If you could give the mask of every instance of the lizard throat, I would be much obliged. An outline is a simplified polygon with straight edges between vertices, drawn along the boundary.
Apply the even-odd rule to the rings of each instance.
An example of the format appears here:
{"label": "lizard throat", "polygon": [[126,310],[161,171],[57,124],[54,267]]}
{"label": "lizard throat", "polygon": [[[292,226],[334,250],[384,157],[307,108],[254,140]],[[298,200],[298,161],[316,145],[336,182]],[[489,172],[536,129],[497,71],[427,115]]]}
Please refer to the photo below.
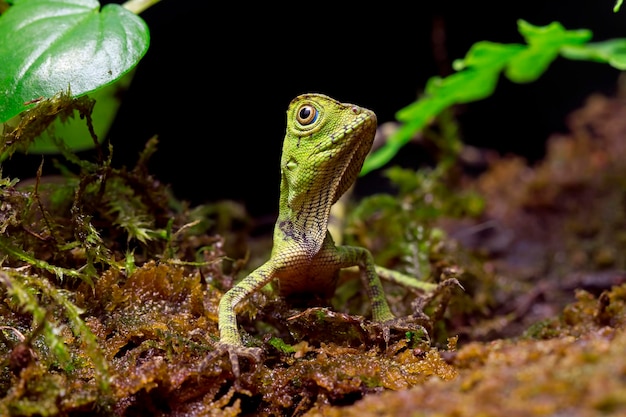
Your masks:
{"label": "lizard throat", "polygon": [[[368,152],[371,142],[366,140],[357,140],[356,144],[347,143],[343,151],[335,154],[321,167],[315,169],[315,177],[308,180],[307,184],[290,183],[289,179],[300,179],[304,177],[300,172],[295,175],[284,173],[281,185],[281,196],[288,196],[287,200],[281,205],[278,221],[276,225],[277,232],[280,231],[282,239],[294,241],[312,256],[318,252],[326,235],[331,207],[354,182],[362,166],[364,155]],[[295,160],[290,159],[283,169],[290,169],[290,174],[294,174],[293,169],[302,169]],[[359,136],[360,129],[348,133]],[[359,139],[351,136],[347,139]],[[347,138],[335,138],[343,141]]]}

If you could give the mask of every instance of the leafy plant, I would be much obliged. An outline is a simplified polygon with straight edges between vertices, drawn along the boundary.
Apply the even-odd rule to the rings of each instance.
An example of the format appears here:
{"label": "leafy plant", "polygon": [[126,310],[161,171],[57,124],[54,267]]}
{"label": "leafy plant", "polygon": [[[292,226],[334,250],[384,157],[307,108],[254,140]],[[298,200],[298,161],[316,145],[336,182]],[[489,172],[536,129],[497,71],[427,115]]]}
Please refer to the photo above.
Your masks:
{"label": "leafy plant", "polygon": [[[0,77],[0,123],[9,123],[9,131],[15,128],[19,120],[11,121],[17,115],[62,92],[69,92],[72,97],[81,97],[88,93],[101,92],[103,88],[119,80],[131,71],[147,51],[149,44],[149,30],[144,21],[126,8],[117,4],[108,4],[101,8],[97,0],[16,0],[10,8],[0,16],[0,61],[2,65]],[[111,92],[98,98],[102,101],[108,101],[108,105],[98,107],[98,117],[108,119],[106,123],[97,123],[98,136],[103,137],[114,114],[116,103],[110,98]],[[92,139],[83,130],[71,140],[68,135],[64,135],[64,141],[73,149],[93,147]],[[38,142],[29,146],[30,151],[49,151],[53,145]]]}
{"label": "leafy plant", "polygon": [[372,153],[366,160],[361,172],[362,176],[381,167],[391,160],[402,147],[444,110],[456,104],[468,103],[486,98],[492,94],[502,72],[510,80],[517,83],[528,83],[536,80],[558,56],[574,60],[583,60],[606,63],[620,70],[626,69],[626,39],[620,38],[590,44],[592,32],[586,29],[576,30],[566,30],[560,23],[555,22],[543,27],[535,26],[521,19],[518,22],[518,30],[528,44],[506,44],[483,41],[474,44],[464,58],[454,61],[453,66],[456,72],[444,78],[435,76],[428,80],[422,97],[397,112],[396,119],[403,124],[395,133],[390,136],[384,146]]}
{"label": "leafy plant", "polygon": [[[132,186],[151,189],[138,184],[150,178],[142,173],[111,169],[109,160],[100,151],[98,165],[80,160],[70,151],[98,145],[98,134],[92,123],[95,101],[85,94],[97,92],[128,75],[146,52],[149,44],[149,32],[145,23],[129,10],[113,3],[103,7],[95,0],[16,0],[0,17],[0,113],[0,122],[5,123],[0,133],[0,162],[17,150],[40,151],[46,149],[36,140],[56,121],[65,122],[76,113],[86,120],[88,135],[83,127],[73,143],[65,133],[62,140],[52,135],[52,146],[80,168],[80,178],[66,176],[64,184],[43,184],[40,168],[34,188],[3,177],[0,170],[0,194],[3,204],[0,210],[0,292],[5,323],[0,330],[0,343],[9,350],[9,366],[17,375],[34,360],[41,362],[41,369],[61,368],[68,373],[84,368],[90,362],[95,370],[93,376],[101,392],[107,392],[109,383],[108,365],[92,330],[80,316],[85,312],[77,306],[74,293],[64,288],[86,285],[93,288],[97,274],[107,268],[120,269],[93,223],[93,215],[100,216],[96,221],[107,219],[124,235],[145,244],[144,223],[149,223],[137,199],[127,199],[126,195]],[[6,323],[10,311],[31,317],[31,323],[20,327],[16,322]],[[88,203],[101,201],[100,210],[82,210]],[[19,389],[10,391],[5,399],[10,403],[12,395],[21,395]],[[7,401],[0,403],[0,414],[5,414]],[[75,338],[81,340],[71,351],[70,346]],[[156,1],[148,0],[144,7]],[[22,356],[19,352],[32,352]]]}
{"label": "leafy plant", "polygon": [[437,227],[437,221],[446,217],[478,216],[482,213],[484,206],[484,199],[474,191],[459,189],[458,157],[463,145],[459,136],[457,126],[450,110],[443,110],[437,121],[437,129],[429,129],[425,134],[437,148],[436,162],[433,167],[425,167],[418,170],[402,168],[397,166],[386,169],[384,174],[398,191],[392,195],[381,192],[361,199],[356,207],[350,212],[347,233],[348,243],[369,247],[375,255],[378,264],[387,265],[400,262],[404,265],[408,274],[423,280],[433,277],[432,265],[442,256],[442,249],[447,238],[442,230]]}

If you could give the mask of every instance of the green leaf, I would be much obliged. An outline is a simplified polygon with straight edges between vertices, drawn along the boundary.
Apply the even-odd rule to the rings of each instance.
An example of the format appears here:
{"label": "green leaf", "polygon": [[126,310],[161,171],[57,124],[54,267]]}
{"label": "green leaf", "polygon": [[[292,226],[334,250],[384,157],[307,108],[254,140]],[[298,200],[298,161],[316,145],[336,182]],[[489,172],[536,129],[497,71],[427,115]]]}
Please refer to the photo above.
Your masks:
{"label": "green leaf", "polygon": [[522,51],[511,58],[505,72],[506,76],[512,81],[518,83],[526,83],[534,81],[541,76],[558,55],[562,48],[569,45],[578,45],[589,41],[592,36],[592,32],[586,29],[578,30],[567,30],[558,22],[553,22],[545,26],[535,26],[521,19],[518,22],[518,29],[529,45],[528,48]]}
{"label": "green leaf", "polygon": [[[430,92],[426,92],[428,93],[418,100],[396,112],[396,119],[401,122],[411,122],[415,125],[419,126],[423,126],[448,105],[448,100]],[[432,77],[427,84],[428,86],[435,77]],[[442,80],[438,77],[436,77],[438,81]],[[434,90],[434,87],[429,90]]]}
{"label": "green leaf", "polygon": [[[67,147],[76,152],[94,148],[94,142],[89,132],[86,121],[77,117],[64,121],[57,119],[54,123],[52,131],[46,130],[33,142],[28,147],[28,154],[42,154],[59,153],[59,149],[52,137],[61,138]],[[96,104],[93,108],[92,117],[94,132],[101,143],[105,138],[121,104],[121,98],[130,85],[135,71],[131,70],[120,79],[89,94],[90,98],[95,100]]]}
{"label": "green leaf", "polygon": [[465,58],[453,61],[453,68],[457,71],[470,67],[483,68],[489,67],[495,70],[501,70],[511,58],[522,50],[526,49],[526,45],[516,44],[504,44],[487,41],[481,41],[472,45]]}
{"label": "green leaf", "polygon": [[365,161],[360,174],[364,175],[387,164],[403,146],[407,143],[434,118],[447,108],[455,104],[465,103],[482,99],[491,95],[496,87],[500,71],[488,68],[482,71],[471,69],[467,69],[444,78],[432,77],[428,80],[424,97],[396,112],[396,119],[404,124],[388,138],[386,144],[369,155]]}
{"label": "green leaf", "polygon": [[444,110],[452,105],[481,100],[493,94],[502,70],[511,81],[518,83],[527,83],[536,80],[560,54],[566,58],[607,62],[614,67],[622,70],[626,68],[626,38],[592,44],[586,44],[592,37],[592,32],[586,29],[576,30],[567,30],[557,21],[545,26],[535,26],[521,19],[518,22],[518,29],[528,45],[514,44],[502,44],[486,41],[478,42],[472,46],[464,58],[453,61],[453,67],[457,72],[445,77],[431,77],[427,83],[424,95],[413,103],[399,110],[396,114],[396,119],[403,124],[387,141],[383,146],[369,155],[364,164],[361,173],[363,175],[388,163],[403,146],[414,137],[416,133]]}
{"label": "green leaf", "polygon": [[485,41],[474,44],[464,59],[455,61],[454,65],[457,72],[445,78],[437,77],[431,77],[426,84],[424,96],[415,102],[399,110],[396,114],[396,119],[405,124],[389,137],[386,144],[368,156],[361,171],[362,176],[387,164],[403,146],[413,138],[428,123],[445,109],[455,104],[465,103],[480,100],[491,95],[496,87],[500,71],[510,59],[525,49],[525,45],[513,44],[505,45]]}
{"label": "green leaf", "polygon": [[427,91],[431,90],[432,94],[439,96],[446,104],[440,111],[454,104],[466,103],[482,99],[491,95],[496,87],[499,76],[499,72],[497,68],[488,68],[478,70],[471,68],[451,75],[443,79],[437,87],[427,85]]}
{"label": "green leaf", "polygon": [[146,52],[149,45],[149,31],[144,21],[117,4],[108,4],[101,9],[96,0],[21,0],[0,17],[0,61],[2,65],[0,79],[0,122],[4,122],[26,109],[26,103],[41,97],[50,97],[69,88],[74,96],[80,96],[95,90],[120,78],[134,67]]}
{"label": "green leaf", "polygon": [[421,119],[416,122],[414,121],[401,126],[400,128],[389,137],[386,144],[370,154],[368,156],[364,162],[360,175],[364,175],[372,171],[381,167],[390,161],[397,153],[402,146],[411,140],[414,134],[422,128],[425,119]]}
{"label": "green leaf", "polygon": [[535,26],[521,19],[518,22],[518,29],[528,44],[532,46],[539,46],[546,47],[550,45],[557,47],[568,44],[581,44],[589,41],[592,37],[592,33],[589,29],[567,30],[558,22],[553,22],[545,26]]}
{"label": "green leaf", "polygon": [[614,39],[601,42],[591,43],[583,45],[576,45],[564,47],[561,51],[561,55],[566,58],[574,60],[584,60],[607,63],[620,70],[626,70],[626,39]]}
{"label": "green leaf", "polygon": [[532,82],[540,77],[559,54],[559,48],[552,48],[530,47],[511,59],[505,71],[506,76],[512,81],[518,83],[527,83]]}

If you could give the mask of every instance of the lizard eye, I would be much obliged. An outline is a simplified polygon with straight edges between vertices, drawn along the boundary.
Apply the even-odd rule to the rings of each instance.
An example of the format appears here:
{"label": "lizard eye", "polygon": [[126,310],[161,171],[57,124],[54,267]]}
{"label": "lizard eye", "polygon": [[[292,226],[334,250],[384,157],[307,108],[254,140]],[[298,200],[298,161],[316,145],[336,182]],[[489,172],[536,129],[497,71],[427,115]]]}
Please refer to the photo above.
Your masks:
{"label": "lizard eye", "polygon": [[298,122],[302,125],[309,125],[313,123],[317,120],[318,114],[317,110],[314,106],[310,105],[303,105],[297,112],[296,118]]}

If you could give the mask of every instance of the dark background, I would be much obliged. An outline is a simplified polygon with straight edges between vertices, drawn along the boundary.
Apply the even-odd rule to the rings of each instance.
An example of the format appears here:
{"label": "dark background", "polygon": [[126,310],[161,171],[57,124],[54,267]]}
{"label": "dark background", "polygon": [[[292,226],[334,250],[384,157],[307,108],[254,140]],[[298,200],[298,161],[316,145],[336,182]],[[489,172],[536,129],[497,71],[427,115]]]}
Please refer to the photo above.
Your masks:
{"label": "dark background", "polygon": [[[517,19],[522,18],[537,26],[559,20],[567,29],[592,28],[595,41],[626,36],[626,10],[613,14],[613,1],[590,1],[554,0],[522,2],[446,1],[415,2],[403,6],[385,2],[360,2],[342,3],[296,2],[270,8],[269,2],[241,3],[165,0],[142,14],[151,29],[151,48],[139,66],[110,134],[117,165],[133,165],[146,140],[156,133],[160,138],[159,150],[153,157],[150,170],[163,182],[170,184],[176,196],[196,204],[227,198],[243,202],[254,217],[274,214],[278,203],[279,163],[287,105],[294,96],[306,92],[321,92],[343,101],[359,104],[376,111],[380,123],[392,120],[396,111],[414,100],[430,76],[450,74],[451,61],[463,57],[473,43],[484,39],[502,43],[523,42],[517,30]],[[614,93],[619,72],[607,65],[558,59],[537,82],[520,86],[502,79],[493,97],[457,109],[463,140],[469,144],[497,149],[503,153],[518,153],[533,161],[541,157],[546,139],[553,132],[565,131],[565,115],[580,106],[591,92]]]}

